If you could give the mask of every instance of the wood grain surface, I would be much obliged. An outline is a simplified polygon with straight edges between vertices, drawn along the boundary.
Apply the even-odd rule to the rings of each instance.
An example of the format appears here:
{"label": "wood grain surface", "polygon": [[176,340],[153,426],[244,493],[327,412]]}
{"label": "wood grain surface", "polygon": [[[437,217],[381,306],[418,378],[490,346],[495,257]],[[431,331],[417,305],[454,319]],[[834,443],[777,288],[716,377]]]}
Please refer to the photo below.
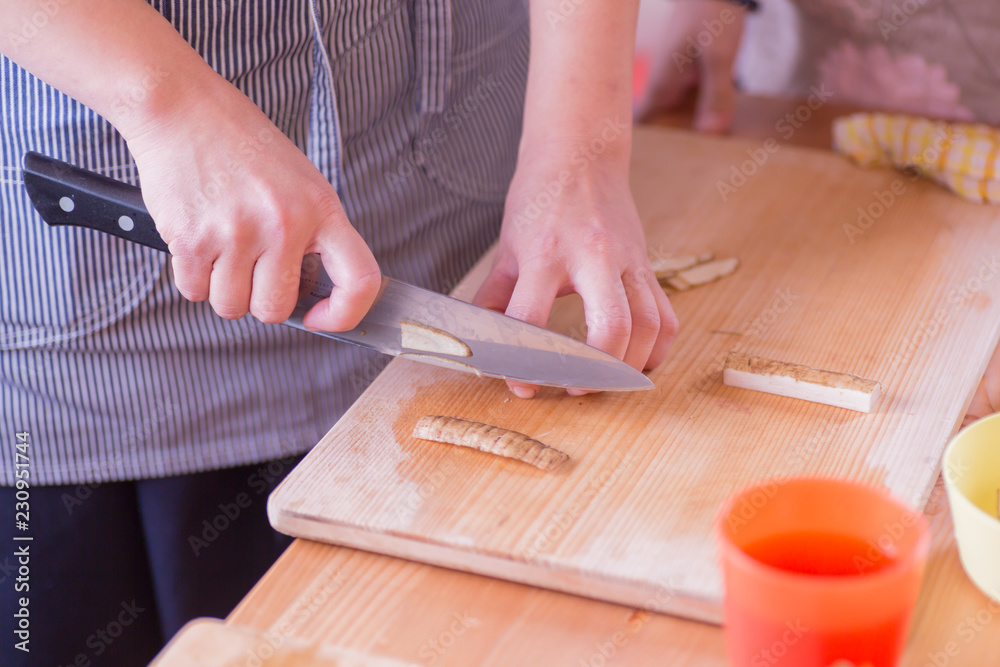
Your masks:
{"label": "wood grain surface", "polygon": [[406,667],[413,664],[387,658],[368,655],[358,651],[287,636],[275,631],[260,631],[228,624],[218,619],[201,618],[191,621],[182,628],[149,667],[294,667]]}
{"label": "wood grain surface", "polygon": [[[754,141],[708,138],[665,129],[638,129],[633,154],[633,188],[653,254],[713,252],[741,258],[741,269],[724,280],[672,297],[683,327],[667,362],[651,374],[655,391],[574,398],[550,389],[531,402],[514,399],[502,384],[402,360],[394,361],[269,500],[271,523],[283,532],[645,608],[661,610],[717,622],[721,590],[710,526],[718,506],[735,490],[762,479],[802,474],[844,476],[881,483],[911,505],[923,506],[938,474],[940,452],[960,422],[1000,331],[1000,228],[997,209],[965,203],[937,187],[890,170],[863,170],[830,153]],[[883,385],[883,397],[870,415],[722,386],[721,365],[730,350],[871,378]],[[515,461],[411,438],[413,423],[424,414],[453,415],[517,430],[566,452],[572,458],[558,474],[547,474]],[[579,302],[571,298],[558,305],[549,324],[578,338],[585,334]],[[488,257],[457,291],[468,296],[484,270]],[[859,207],[872,217],[859,223]]]}
{"label": "wood grain surface", "polygon": [[[329,642],[365,652],[437,667],[536,665],[587,667],[666,665],[673,667],[726,667],[723,632],[719,627],[663,615],[355,550],[298,539],[227,620],[275,636]],[[1000,654],[1000,607],[975,588],[960,568],[943,486],[935,486],[925,511],[932,526],[933,543],[921,595],[914,615],[908,647],[900,667],[992,667]]]}

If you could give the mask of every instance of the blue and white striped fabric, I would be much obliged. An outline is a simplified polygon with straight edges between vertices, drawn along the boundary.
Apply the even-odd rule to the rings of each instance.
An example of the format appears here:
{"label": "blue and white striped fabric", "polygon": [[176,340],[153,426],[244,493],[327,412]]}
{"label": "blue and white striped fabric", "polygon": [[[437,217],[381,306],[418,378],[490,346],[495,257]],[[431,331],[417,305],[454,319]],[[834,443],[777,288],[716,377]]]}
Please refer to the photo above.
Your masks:
{"label": "blue and white striped fabric", "polygon": [[[0,402],[0,421],[10,441],[18,430],[32,433],[32,474],[37,484],[85,483],[173,475],[257,462],[305,451],[324,434],[388,360],[361,349],[247,318],[233,323],[216,317],[208,305],[185,302],[173,287],[169,260],[157,253],[87,230],[47,227],[33,210],[20,181],[20,157],[31,149],[135,184],[138,175],[123,140],[104,119],[0,57]],[[247,94],[310,158],[339,190],[347,213],[389,276],[438,290],[451,288],[498,234],[505,191],[515,164],[528,54],[527,19],[521,0],[155,0],[151,2],[216,70]],[[0,448],[1,484],[13,484],[13,447]]]}

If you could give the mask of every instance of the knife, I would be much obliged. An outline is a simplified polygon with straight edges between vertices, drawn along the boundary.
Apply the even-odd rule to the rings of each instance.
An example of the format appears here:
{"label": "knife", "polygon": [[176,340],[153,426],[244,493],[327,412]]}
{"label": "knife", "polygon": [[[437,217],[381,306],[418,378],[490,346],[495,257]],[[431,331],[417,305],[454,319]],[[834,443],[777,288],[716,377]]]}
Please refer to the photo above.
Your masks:
{"label": "knife", "polygon": [[[655,386],[645,375],[611,355],[566,336],[427,290],[383,276],[378,296],[358,326],[348,332],[309,332],[372,349],[383,353],[491,377],[532,384],[594,390],[645,390]],[[169,252],[144,205],[141,189],[30,151],[23,159],[24,182],[31,201],[45,222],[53,226],[75,226],[93,229],[164,252]],[[316,253],[303,257],[299,299],[292,314],[283,324],[304,330],[302,319],[312,306],[329,296],[333,285]],[[435,329],[459,339],[472,354],[458,355],[402,347],[401,327],[404,323]]]}

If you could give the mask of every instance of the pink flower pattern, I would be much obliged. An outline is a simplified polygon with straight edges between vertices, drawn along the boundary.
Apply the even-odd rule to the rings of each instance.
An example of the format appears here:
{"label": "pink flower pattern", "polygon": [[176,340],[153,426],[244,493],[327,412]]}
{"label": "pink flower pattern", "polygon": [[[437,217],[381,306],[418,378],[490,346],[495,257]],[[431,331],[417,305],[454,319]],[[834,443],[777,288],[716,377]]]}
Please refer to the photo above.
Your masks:
{"label": "pink flower pattern", "polygon": [[826,54],[818,63],[820,83],[833,91],[836,100],[873,109],[902,112],[944,119],[974,121],[974,113],[960,103],[960,87],[948,79],[948,73],[942,65],[927,62],[922,56],[908,53],[892,55],[884,45],[878,44],[860,48],[853,42],[845,41]]}

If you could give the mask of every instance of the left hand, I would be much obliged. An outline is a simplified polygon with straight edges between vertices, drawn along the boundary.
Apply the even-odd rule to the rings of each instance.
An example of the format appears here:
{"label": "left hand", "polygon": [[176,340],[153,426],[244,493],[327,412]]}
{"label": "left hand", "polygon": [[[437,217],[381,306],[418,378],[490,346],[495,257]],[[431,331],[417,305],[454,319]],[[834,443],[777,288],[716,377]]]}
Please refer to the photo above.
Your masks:
{"label": "left hand", "polygon": [[[677,319],[649,264],[642,226],[628,185],[627,167],[580,148],[567,150],[546,145],[532,150],[523,149],[508,194],[499,243],[493,267],[474,299],[474,304],[501,311],[512,317],[544,327],[556,297],[576,292],[583,298],[587,328],[587,343],[619,358],[639,370],[653,368],[662,362],[678,329]],[[536,395],[537,386],[507,382],[513,392],[523,399]],[[569,389],[571,396],[589,392]]]}

